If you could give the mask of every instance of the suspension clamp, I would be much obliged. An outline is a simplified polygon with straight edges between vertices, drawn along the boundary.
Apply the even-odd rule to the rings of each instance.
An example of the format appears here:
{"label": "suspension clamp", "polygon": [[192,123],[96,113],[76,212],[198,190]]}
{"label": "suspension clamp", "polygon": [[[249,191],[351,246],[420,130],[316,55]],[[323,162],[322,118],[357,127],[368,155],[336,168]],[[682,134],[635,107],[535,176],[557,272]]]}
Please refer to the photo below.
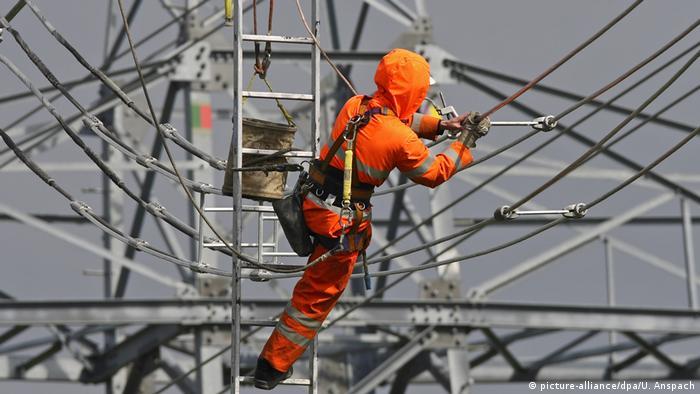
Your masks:
{"label": "suspension clamp", "polygon": [[557,126],[558,122],[553,115],[546,116],[540,117],[533,120],[536,123],[532,127],[533,129],[546,132],[553,130]]}

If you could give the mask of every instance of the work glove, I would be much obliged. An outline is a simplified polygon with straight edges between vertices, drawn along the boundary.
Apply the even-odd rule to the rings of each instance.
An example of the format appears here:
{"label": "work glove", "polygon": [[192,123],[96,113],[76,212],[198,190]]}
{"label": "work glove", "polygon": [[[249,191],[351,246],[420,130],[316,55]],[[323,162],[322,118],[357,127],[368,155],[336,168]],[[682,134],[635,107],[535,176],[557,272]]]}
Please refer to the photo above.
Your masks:
{"label": "work glove", "polygon": [[468,116],[469,116],[470,112],[468,112],[454,118],[448,119],[444,119],[440,121],[439,134],[441,134],[446,130],[454,131],[457,130],[461,130],[465,127],[461,124],[466,121]]}
{"label": "work glove", "polygon": [[482,118],[478,112],[468,112],[465,118],[462,122],[462,127],[464,130],[459,137],[459,141],[470,148],[476,147],[476,140],[486,135],[491,127],[491,120],[487,117]]}

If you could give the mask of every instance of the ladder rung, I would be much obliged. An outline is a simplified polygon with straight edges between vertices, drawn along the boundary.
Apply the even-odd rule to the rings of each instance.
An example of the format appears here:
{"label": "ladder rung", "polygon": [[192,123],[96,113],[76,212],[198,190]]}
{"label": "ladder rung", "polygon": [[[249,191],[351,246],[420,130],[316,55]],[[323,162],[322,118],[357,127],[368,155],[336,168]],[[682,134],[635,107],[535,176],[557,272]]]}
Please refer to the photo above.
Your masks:
{"label": "ladder rung", "polygon": [[[241,210],[244,212],[275,212],[272,206],[247,205],[243,205]],[[204,212],[233,212],[233,207],[204,207]]]}
{"label": "ladder rung", "polygon": [[[305,379],[292,378],[284,380],[279,384],[286,385],[295,385],[308,386],[312,383],[310,383],[310,379]],[[254,383],[254,378],[251,376],[240,376],[238,380],[244,383]]]}
{"label": "ladder rung", "polygon": [[242,211],[245,212],[274,212],[274,210],[272,206],[251,205],[242,205]]}
{"label": "ladder rung", "polygon": [[231,212],[233,211],[233,207],[204,207],[204,211],[207,212]]}
{"label": "ladder rung", "polygon": [[298,257],[298,255],[294,252],[263,252],[262,255],[265,256],[287,257],[289,256]]}
{"label": "ladder rung", "polygon": [[312,38],[306,37],[276,36],[277,35],[265,35],[243,34],[241,38],[245,41],[275,42],[276,43],[303,44],[313,44],[314,42]]}
{"label": "ladder rung", "polygon": [[[258,243],[241,243],[240,247],[258,247]],[[274,247],[277,245],[274,243],[262,243],[263,247]]]}
{"label": "ladder rung", "polygon": [[249,326],[273,327],[277,325],[277,321],[275,320],[242,320],[242,325]]}
{"label": "ladder rung", "polygon": [[[278,152],[275,150],[265,149],[243,148],[241,153],[248,154],[270,155]],[[293,151],[286,153],[282,156],[288,157],[309,158],[313,158],[313,152],[309,151]]]}
{"label": "ladder rung", "polygon": [[272,99],[285,99],[290,100],[313,101],[315,97],[311,94],[290,93],[272,92],[246,91],[242,91],[242,96],[245,97],[255,98]]}

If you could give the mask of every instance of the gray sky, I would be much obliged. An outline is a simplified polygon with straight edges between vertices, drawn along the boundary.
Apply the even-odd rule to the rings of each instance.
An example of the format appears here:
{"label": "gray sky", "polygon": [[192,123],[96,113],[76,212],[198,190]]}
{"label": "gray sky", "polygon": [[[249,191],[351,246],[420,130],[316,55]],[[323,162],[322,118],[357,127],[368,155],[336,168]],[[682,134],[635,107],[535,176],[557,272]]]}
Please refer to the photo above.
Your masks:
{"label": "gray sky", "polygon": [[[466,2],[429,1],[435,42],[463,61],[529,80],[587,38],[631,3],[627,1],[498,1],[474,0]],[[542,82],[584,95],[598,89],[666,43],[698,18],[700,2],[648,0],[601,38]],[[61,241],[17,223],[3,222],[0,230],[5,272],[0,279],[0,288],[20,299],[92,299],[102,296],[102,278],[84,275],[82,270],[101,268],[101,260]],[[594,242],[492,295],[491,300],[573,304],[605,304],[603,245]],[[619,252],[616,256],[617,299],[620,306],[685,308],[685,282]],[[36,1],[46,16],[95,65],[103,58],[103,40],[107,1]],[[559,227],[520,245],[462,264],[462,292],[578,234],[571,228]],[[30,173],[7,169],[0,171],[0,201],[25,212],[72,214],[66,202]],[[46,32],[27,9],[12,22],[62,81],[81,77],[86,73]],[[637,244],[683,268],[682,238],[680,226],[650,227],[622,227],[611,232],[616,238]],[[618,151],[645,165],[685,135],[662,126],[646,126],[618,146]],[[557,184],[533,201],[549,208],[560,208],[575,202],[588,201],[620,182],[572,177]],[[388,50],[404,28],[372,8],[361,43],[360,50]],[[634,185],[589,212],[592,217],[615,215],[659,194],[658,190]],[[465,85],[448,85],[440,87],[458,111],[489,109],[497,101]],[[0,382],[1,393],[103,393],[102,386]],[[100,195],[81,192],[82,188],[100,187],[100,175],[96,172],[57,172],[57,180],[94,207],[100,207]],[[483,190],[453,209],[454,217],[487,217],[499,206],[511,202]],[[303,91],[309,88],[305,71],[295,66],[274,62],[269,76],[274,87],[283,91]],[[457,249],[463,255],[497,244],[524,233],[527,229],[496,227],[484,231]],[[697,174],[698,141],[693,141],[657,169],[662,174]],[[133,25],[133,35],[139,38],[169,18],[156,1],[146,1]],[[585,146],[565,137],[540,153],[537,158],[568,163],[585,151]],[[646,110],[651,114],[699,83],[696,64]],[[277,2],[275,33],[305,34],[291,2]],[[492,184],[519,198],[545,181],[545,177],[505,176]],[[0,51],[23,69],[39,86],[47,84],[6,32]],[[337,1],[342,47],[348,48],[360,2]],[[518,100],[546,114],[556,114],[572,103],[531,91]],[[173,291],[133,274],[127,297],[171,297]],[[632,108],[640,104],[680,66],[682,61],[618,102]],[[577,129],[592,139],[599,139],[623,118],[605,112]],[[34,157],[40,162],[86,161],[84,155],[69,142]],[[484,154],[482,147],[500,147],[528,130],[494,128],[474,153],[477,158]],[[698,125],[698,98],[693,96],[664,115],[685,124]],[[186,217],[184,201],[168,183],[159,182],[156,195],[178,216]],[[700,35],[696,30],[658,60],[622,85],[626,86],[697,41]],[[0,128],[8,124],[20,113],[38,104],[32,98],[0,106]],[[361,92],[372,93],[374,64],[361,64],[353,72],[353,81]],[[225,156],[230,136],[230,122],[215,122],[215,154]],[[22,85],[3,67],[0,71],[0,96],[25,91]],[[421,216],[429,214],[429,191],[415,187],[408,193]],[[102,234],[89,226],[61,225],[65,230],[100,244]],[[525,392],[524,384],[475,386],[473,393]],[[140,254],[136,257],[151,268],[173,277],[177,274],[171,265]],[[419,294],[414,282],[407,282],[389,293],[391,298],[414,298]],[[541,354],[542,341],[527,341],[512,348],[516,355]],[[686,355],[689,349],[698,349],[699,341],[687,341],[662,348],[671,354]],[[584,169],[622,169],[606,158],[595,158]],[[527,120],[508,106],[493,116],[493,120]],[[383,196],[375,201],[375,217],[386,218],[391,199]],[[138,52],[142,57],[176,35],[171,30]],[[649,215],[678,215],[679,208],[676,198]],[[449,191],[457,197],[472,186],[459,178],[448,183]],[[95,87],[76,90],[83,104],[96,99]],[[257,284],[246,284],[244,295],[256,296],[271,293]],[[506,94],[516,91],[516,86],[479,78]],[[540,135],[513,150],[521,154],[546,139]],[[214,95],[214,107],[230,108],[231,102],[227,95]],[[584,106],[561,122],[570,124],[592,110]],[[151,220],[147,224],[144,238],[158,242],[158,235]],[[50,120],[48,113],[43,112],[22,124],[35,124]],[[488,177],[477,168],[464,173],[476,181]],[[326,20],[321,21],[322,43],[330,47]],[[66,116],[74,111],[64,99],[56,105]],[[157,104],[162,102],[163,84],[151,90]],[[505,165],[514,158],[496,158],[488,165]],[[688,181],[681,184],[700,193],[700,183]],[[415,245],[416,239],[410,236],[398,249]],[[1,1],[0,12],[5,12],[15,1]],[[129,67],[131,58],[126,57],[114,67]],[[135,208],[130,202],[124,207],[127,218]],[[181,128],[183,117],[176,117],[172,124]],[[605,100],[620,91],[620,87],[601,98]],[[410,258],[414,264],[424,260],[422,255]],[[97,138],[85,137],[97,149]],[[46,333],[35,329],[25,337]],[[290,288],[294,282],[286,280],[282,286]],[[591,343],[603,343],[603,334]],[[693,239],[698,246],[697,227]],[[413,1],[403,1],[413,9]],[[693,213],[700,208],[691,203]],[[220,198],[218,206],[228,202]]]}

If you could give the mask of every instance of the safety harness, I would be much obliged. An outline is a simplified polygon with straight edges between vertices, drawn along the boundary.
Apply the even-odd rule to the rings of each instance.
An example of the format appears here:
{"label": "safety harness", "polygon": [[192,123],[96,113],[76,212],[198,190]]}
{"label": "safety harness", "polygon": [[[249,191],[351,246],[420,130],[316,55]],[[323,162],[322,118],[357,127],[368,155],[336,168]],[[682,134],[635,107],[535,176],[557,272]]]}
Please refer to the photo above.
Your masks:
{"label": "safety harness", "polygon": [[[366,126],[375,114],[394,115],[393,111],[385,107],[367,108],[371,97],[364,96],[361,102],[358,113],[349,120],[340,135],[336,138],[323,160],[313,160],[310,166],[306,190],[321,200],[328,201],[333,200],[332,205],[340,208],[340,221],[342,228],[341,235],[338,239],[316,235],[316,240],[327,249],[337,248],[341,251],[359,252],[363,262],[365,287],[370,290],[371,286],[368,270],[365,251],[369,244],[371,235],[369,230],[359,231],[360,224],[370,217],[364,212],[370,205],[370,199],[374,190],[374,185],[360,182],[357,170],[357,159],[355,153],[355,140],[359,131]],[[330,162],[341,147],[344,141],[346,145],[344,153],[344,169],[340,170],[330,166]],[[352,224],[348,230],[343,220],[344,216]]]}

